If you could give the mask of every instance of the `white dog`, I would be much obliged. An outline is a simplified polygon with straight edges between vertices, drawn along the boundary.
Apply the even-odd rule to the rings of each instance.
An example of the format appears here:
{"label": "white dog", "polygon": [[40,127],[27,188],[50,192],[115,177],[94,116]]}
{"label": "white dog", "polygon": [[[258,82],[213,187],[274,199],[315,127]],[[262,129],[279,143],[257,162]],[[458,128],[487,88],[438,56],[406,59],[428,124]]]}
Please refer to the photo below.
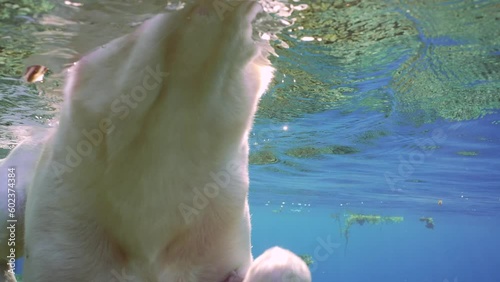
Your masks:
{"label": "white dog", "polygon": [[252,21],[261,8],[253,1],[224,2],[220,0],[206,0],[191,4],[179,11],[159,15],[148,21],[132,34],[115,40],[81,59],[69,72],[59,127],[44,143],[29,192],[26,208],[25,282],[149,281],[176,282],[269,281],[311,281],[310,273],[303,261],[290,252],[277,248],[268,251],[252,265],[248,199],[248,136],[259,99],[271,81],[273,70],[267,58],[270,48],[267,42],[255,42],[252,38]]}

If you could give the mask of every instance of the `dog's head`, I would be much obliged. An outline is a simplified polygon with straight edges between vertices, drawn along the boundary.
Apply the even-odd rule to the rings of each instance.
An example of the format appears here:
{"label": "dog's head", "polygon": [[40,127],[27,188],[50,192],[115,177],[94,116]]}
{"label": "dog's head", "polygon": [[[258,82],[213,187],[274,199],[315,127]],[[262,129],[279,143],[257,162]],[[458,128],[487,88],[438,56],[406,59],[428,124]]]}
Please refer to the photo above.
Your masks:
{"label": "dog's head", "polygon": [[235,1],[205,0],[187,6],[181,10],[159,15],[147,21],[133,33],[115,40],[86,55],[70,69],[65,90],[65,103],[62,110],[61,127],[71,127],[65,134],[65,143],[72,138],[76,141],[82,138],[82,131],[100,130],[103,137],[98,152],[110,159],[146,133],[161,131],[152,127],[162,128],[168,135],[184,134],[179,128],[188,128],[206,135],[208,131],[222,139],[245,140],[251,125],[258,101],[270,82],[273,70],[267,59],[269,45],[265,42],[257,42],[252,39],[252,21],[260,10],[259,4],[252,1]]}

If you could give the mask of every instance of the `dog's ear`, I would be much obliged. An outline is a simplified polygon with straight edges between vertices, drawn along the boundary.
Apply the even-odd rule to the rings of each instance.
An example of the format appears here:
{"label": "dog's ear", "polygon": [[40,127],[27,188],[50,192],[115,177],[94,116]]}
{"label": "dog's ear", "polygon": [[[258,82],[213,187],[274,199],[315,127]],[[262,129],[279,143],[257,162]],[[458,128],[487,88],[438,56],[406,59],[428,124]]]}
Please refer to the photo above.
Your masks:
{"label": "dog's ear", "polygon": [[278,247],[274,247],[267,250],[253,262],[243,282],[308,282],[312,281],[310,271],[305,262],[291,251]]}

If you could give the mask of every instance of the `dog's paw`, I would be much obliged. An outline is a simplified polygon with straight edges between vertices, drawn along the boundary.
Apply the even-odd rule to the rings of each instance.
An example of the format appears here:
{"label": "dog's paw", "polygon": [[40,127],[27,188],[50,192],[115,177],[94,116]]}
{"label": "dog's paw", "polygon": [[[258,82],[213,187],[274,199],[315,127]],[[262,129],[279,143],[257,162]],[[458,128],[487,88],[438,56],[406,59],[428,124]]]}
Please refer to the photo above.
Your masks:
{"label": "dog's paw", "polygon": [[305,262],[292,252],[278,247],[274,247],[267,250],[253,262],[243,282],[311,282],[311,274]]}

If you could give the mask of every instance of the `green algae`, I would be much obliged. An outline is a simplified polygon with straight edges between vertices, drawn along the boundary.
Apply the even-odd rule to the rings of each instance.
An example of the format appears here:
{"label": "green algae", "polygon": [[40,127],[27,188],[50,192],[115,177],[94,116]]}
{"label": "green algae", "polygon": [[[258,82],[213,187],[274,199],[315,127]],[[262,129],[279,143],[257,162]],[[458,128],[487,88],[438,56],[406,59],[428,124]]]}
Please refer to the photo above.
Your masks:
{"label": "green algae", "polygon": [[457,152],[458,155],[467,156],[477,156],[478,154],[477,152],[473,151],[461,151]]}
{"label": "green algae", "polygon": [[346,247],[348,242],[352,226],[357,225],[362,226],[366,224],[372,224],[372,225],[385,223],[389,224],[390,223],[400,223],[404,221],[404,217],[396,216],[386,216],[376,215],[358,214],[350,213],[345,220],[343,232],[344,236],[346,240]]}
{"label": "green algae", "polygon": [[434,229],[434,222],[433,218],[429,217],[422,217],[418,220],[421,222],[425,222],[425,227],[429,229]]}
{"label": "green algae", "polygon": [[271,164],[279,162],[278,158],[274,152],[269,148],[265,148],[260,150],[251,152],[249,158],[249,163],[255,165]]}
{"label": "green algae", "polygon": [[307,254],[302,254],[298,256],[306,263],[307,267],[308,266],[312,265],[314,262],[313,257],[311,255]]}
{"label": "green algae", "polygon": [[336,145],[331,145],[324,147],[314,147],[310,146],[298,147],[293,148],[286,151],[285,154],[292,157],[301,158],[312,158],[317,157],[321,155],[329,155],[327,154],[336,155],[341,155],[358,153],[360,151],[355,148],[350,146]]}

